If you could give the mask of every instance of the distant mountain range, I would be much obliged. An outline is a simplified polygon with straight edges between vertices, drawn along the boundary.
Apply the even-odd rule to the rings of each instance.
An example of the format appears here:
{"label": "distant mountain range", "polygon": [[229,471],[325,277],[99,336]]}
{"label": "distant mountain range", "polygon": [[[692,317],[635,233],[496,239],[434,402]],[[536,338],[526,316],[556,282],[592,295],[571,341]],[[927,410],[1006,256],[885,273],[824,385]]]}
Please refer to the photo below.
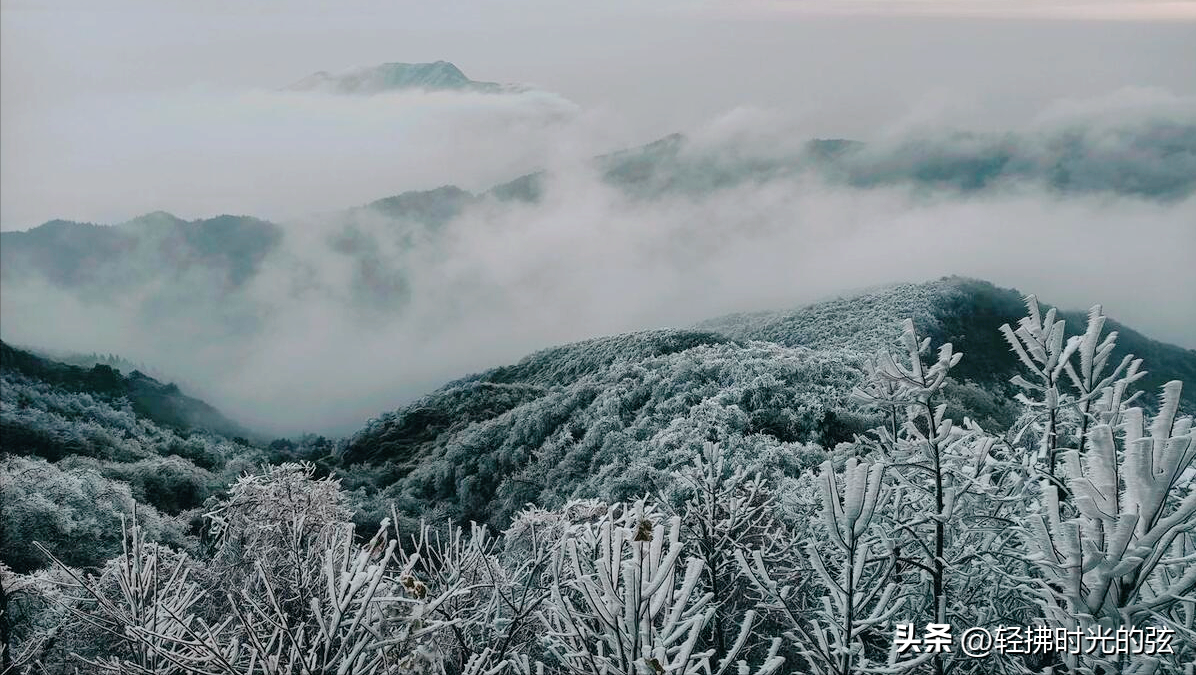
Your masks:
{"label": "distant mountain range", "polygon": [[432,91],[464,91],[484,93],[517,93],[528,90],[524,86],[470,80],[456,65],[446,61],[438,61],[430,63],[386,63],[375,66],[356,68],[337,73],[321,71],[309,75],[285,88],[291,91],[318,91],[330,93],[364,95],[414,89]]}
{"label": "distant mountain range", "polygon": [[[155,281],[170,281],[159,274],[180,276],[202,269],[223,288],[236,288],[252,277],[267,254],[281,241],[283,230],[279,225],[251,217],[223,215],[189,222],[163,212],[156,212],[113,226],[59,220],[51,221],[31,230],[0,233],[0,260],[3,266],[2,279],[16,279],[36,275],[59,287],[78,290],[82,294],[105,294],[115,289],[135,287]],[[138,264],[146,259],[155,261],[154,265]]]}
{"label": "distant mountain range", "polygon": [[[945,191],[964,194],[1034,185],[1062,194],[1110,194],[1167,202],[1184,199],[1196,191],[1196,124],[1152,122],[1112,131],[1072,130],[1045,136],[964,134],[892,144],[868,144],[842,139],[811,140],[789,154],[754,155],[713,148],[676,134],[640,147],[596,157],[592,163],[605,182],[635,200],[708,194],[716,190],[810,174],[833,184],[863,189],[898,187],[929,194]],[[56,219],[27,231],[0,232],[0,277],[4,280],[43,278],[57,286],[95,297],[111,292],[200,272],[218,281],[216,291],[239,288],[252,277],[282,239],[286,226],[251,217],[226,215],[189,222],[159,211],[112,227]],[[329,243],[335,252],[356,258],[364,300],[395,285],[370,280],[375,246],[354,223],[379,216],[389,220],[399,241],[414,231],[434,234],[469,208],[488,203],[536,203],[542,198],[548,176],[544,171],[521,176],[477,194],[454,186],[406,192],[323,217],[343,228]],[[415,69],[409,82],[423,81],[414,74],[459,73],[450,63],[433,69]]]}

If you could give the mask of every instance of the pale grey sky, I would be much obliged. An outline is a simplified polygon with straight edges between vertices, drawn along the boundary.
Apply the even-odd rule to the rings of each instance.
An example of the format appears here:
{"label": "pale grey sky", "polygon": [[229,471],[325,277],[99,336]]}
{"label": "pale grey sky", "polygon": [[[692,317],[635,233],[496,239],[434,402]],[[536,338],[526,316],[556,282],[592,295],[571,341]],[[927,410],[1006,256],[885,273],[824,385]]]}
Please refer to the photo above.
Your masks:
{"label": "pale grey sky", "polygon": [[[741,105],[768,109],[798,120],[801,134],[868,138],[897,123],[939,120],[974,129],[1005,129],[1024,124],[1063,99],[1096,99],[1133,86],[1187,97],[1196,94],[1196,2],[1085,0],[798,0],[594,2],[448,0],[443,2],[160,0],[5,0],[0,7],[0,193],[0,228],[26,228],[55,217],[110,221],[159,207],[193,217],[253,207],[269,218],[311,208],[336,208],[410,188],[430,187],[411,171],[396,170],[380,195],[350,171],[329,179],[319,200],[301,180],[289,189],[308,199],[241,199],[227,189],[201,190],[219,159],[210,148],[211,164],[196,166],[190,157],[201,150],[161,135],[189,136],[197,145],[223,134],[230,164],[244,164],[259,176],[275,167],[236,155],[239,134],[253,137],[258,153],[275,157],[280,171],[294,171],[304,140],[273,150],[251,129],[267,113],[245,113],[243,92],[281,86],[311,72],[393,61],[452,60],[474,79],[533,83],[587,112],[588,141],[578,149],[639,142],[695,128]],[[533,165],[562,139],[534,134],[543,112],[539,107],[526,119],[523,158],[502,163],[482,161],[480,171],[460,155],[424,157],[445,169],[427,179],[452,181],[448,164],[464,163],[455,182],[478,183]],[[196,109],[197,119],[180,120],[184,107]],[[327,163],[326,153],[313,151],[312,160]],[[327,142],[358,148],[331,135]]]}

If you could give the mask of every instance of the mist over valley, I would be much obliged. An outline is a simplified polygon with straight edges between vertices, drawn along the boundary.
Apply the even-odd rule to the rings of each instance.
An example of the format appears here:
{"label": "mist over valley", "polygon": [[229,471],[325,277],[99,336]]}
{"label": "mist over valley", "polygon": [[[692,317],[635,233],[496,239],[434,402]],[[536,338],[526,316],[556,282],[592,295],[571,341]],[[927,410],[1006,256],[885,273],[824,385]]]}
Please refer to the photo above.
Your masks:
{"label": "mist over valley", "polygon": [[[686,326],[730,312],[791,307],[876,285],[962,274],[1037,292],[1067,308],[1101,302],[1122,322],[1185,348],[1195,347],[1196,305],[1171,301],[1168,289],[1196,284],[1190,257],[1196,211],[1196,106],[1180,97],[1128,92],[1117,100],[1052,114],[1030,128],[1002,133],[912,129],[873,141],[803,138],[783,118],[759,110],[737,109],[699,128],[640,145],[551,161],[521,175],[509,174],[481,187],[447,184],[374,197],[359,204],[275,221],[250,215],[220,215],[190,221],[159,210],[115,225],[57,220],[27,230],[2,233],[4,340],[61,352],[113,353],[160,368],[251,426],[275,433],[347,433],[366,419],[461,375],[509,362],[553,344],[637,330]],[[543,120],[539,97],[552,95],[520,88],[476,89],[452,64],[433,65],[365,95],[338,90],[266,93],[286,115],[302,115],[303,106],[348,99],[357,118],[398,110],[474,115],[494,125],[515,114],[538,141],[584,132],[587,119]],[[1081,249],[1125,261],[1122,275],[1093,265]],[[394,76],[392,65],[352,72],[353,82]],[[442,86],[446,67],[457,75]]]}

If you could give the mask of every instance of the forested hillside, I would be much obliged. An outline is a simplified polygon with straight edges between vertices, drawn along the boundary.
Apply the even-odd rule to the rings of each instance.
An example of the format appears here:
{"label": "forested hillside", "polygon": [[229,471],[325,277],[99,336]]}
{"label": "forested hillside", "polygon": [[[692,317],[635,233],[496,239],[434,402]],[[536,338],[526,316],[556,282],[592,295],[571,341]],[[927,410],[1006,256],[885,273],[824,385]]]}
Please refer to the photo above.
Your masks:
{"label": "forested hillside", "polygon": [[[1007,429],[1021,413],[1011,381],[1022,366],[1000,333],[1001,324],[1016,323],[1025,310],[1020,294],[975,279],[947,278],[933,282],[891,286],[785,312],[725,317],[702,323],[697,330],[638,333],[586,341],[533,354],[520,362],[459,380],[409,405],[375,419],[350,438],[342,459],[346,483],[412,514],[435,509],[463,522],[474,520],[503,528],[524,504],[558,505],[574,497],[598,497],[616,501],[657,488],[695,442],[718,442],[750,465],[780,475],[796,475],[828,450],[877,424],[877,417],[848,404],[849,393],[864,376],[864,358],[899,337],[902,317],[912,317],[921,332],[935,343],[950,342],[970,357],[954,368],[940,395],[953,416],[968,416],[987,429]],[[1171,380],[1196,381],[1196,352],[1150,340],[1109,320],[1120,339],[1110,357],[1119,360],[1129,353],[1146,358],[1147,368],[1140,382],[1148,392]],[[1071,336],[1078,334],[1088,321],[1083,313],[1063,312]],[[1185,409],[1196,407],[1196,393],[1186,390],[1181,397]]]}
{"label": "forested hillside", "polygon": [[84,367],[53,361],[0,342],[0,370],[7,376],[23,376],[29,380],[40,381],[71,393],[95,395],[105,400],[124,399],[135,413],[158,425],[179,430],[207,431],[231,437],[245,435],[249,432],[203,401],[184,395],[175,384],[164,384],[136,370],[121,371],[102,363]]}
{"label": "forested hillside", "polygon": [[[1020,366],[1017,356],[1011,351],[999,331],[1001,324],[1016,324],[1025,311],[1023,296],[1018,290],[997,287],[983,280],[948,276],[935,282],[893,285],[787,311],[732,315],[700,323],[699,327],[741,340],[763,340],[786,346],[800,346],[816,349],[851,349],[872,351],[890,343],[902,318],[913,318],[925,335],[937,343],[949,342],[970,356],[953,371],[953,377],[993,386],[1006,386]],[[1171,379],[1196,381],[1196,351],[1153,340],[1111,318],[1105,324],[1119,334],[1114,354],[1115,358],[1131,353],[1143,358],[1150,367],[1142,382],[1146,389],[1158,388]],[[1076,334],[1086,323],[1085,312],[1060,309],[1057,316],[1067,322],[1069,334]],[[1185,408],[1196,408],[1196,390],[1183,393]]]}
{"label": "forested hillside", "polygon": [[[763,344],[703,343],[711,338],[699,334],[696,346],[668,351],[694,338],[693,334],[665,333],[592,342],[575,347],[601,352],[630,344],[648,347],[647,354],[632,349],[608,363],[581,364],[576,372],[553,372],[551,361],[559,352],[533,356],[511,369],[526,371],[528,378],[503,383],[510,371],[500,370],[462,381],[374,422],[350,439],[345,457],[347,486],[368,477],[385,503],[393,501],[410,514],[436,509],[462,522],[479,521],[501,528],[527,503],[557,506],[576,496],[593,496],[616,501],[665,487],[672,467],[687,460],[692,444],[711,440],[732,448],[753,466],[796,474],[822,456],[811,444],[835,445],[868,425],[845,410],[847,394],[859,375],[852,357]],[[441,425],[425,424],[439,418]]]}
{"label": "forested hillside", "polygon": [[[1029,297],[1020,316],[995,328],[996,341],[977,334],[1005,311],[1008,292],[974,280],[950,278],[926,284],[896,286],[779,314],[724,317],[695,330],[663,330],[596,339],[537,352],[515,364],[465,377],[372,422],[343,443],[309,437],[259,446],[157,421],[131,404],[129,377],[99,364],[90,370],[53,363],[5,345],[0,490],[5,659],[20,673],[70,673],[77,665],[105,673],[255,673],[275,662],[299,672],[492,674],[575,673],[965,673],[1177,673],[1196,656],[1189,596],[1196,590],[1196,449],[1182,380],[1162,370],[1163,387],[1143,387],[1150,364],[1121,352],[1135,343],[1181,374],[1194,354],[1131,335],[1124,345],[1098,306],[1075,324]],[[920,646],[925,626],[1043,635],[1048,650],[997,653],[895,649],[900,640]],[[1078,649],[1054,641],[1055,630],[1090,635],[1131,625],[1136,653]]]}
{"label": "forested hillside", "polygon": [[101,363],[88,369],[49,360],[0,342],[0,475],[3,479],[0,527],[0,562],[21,573],[47,566],[49,559],[34,547],[35,541],[79,568],[99,566],[121,550],[120,521],[137,515],[148,535],[184,549],[192,549],[202,531],[202,506],[241,473],[271,462],[327,454],[328,448],[311,450],[323,441],[313,438],[282,441],[270,447],[254,444],[241,436],[251,434],[209,405],[135,371],[125,374]]}
{"label": "forested hillside", "polygon": [[166,213],[147,214],[116,226],[57,220],[25,232],[3,232],[3,277],[10,282],[31,278],[42,278],[55,285],[76,290],[93,299],[143,286],[153,281],[177,281],[200,277],[220,291],[229,291],[239,287],[256,274],[263,260],[283,236],[276,224],[248,217],[226,215],[188,222]]}

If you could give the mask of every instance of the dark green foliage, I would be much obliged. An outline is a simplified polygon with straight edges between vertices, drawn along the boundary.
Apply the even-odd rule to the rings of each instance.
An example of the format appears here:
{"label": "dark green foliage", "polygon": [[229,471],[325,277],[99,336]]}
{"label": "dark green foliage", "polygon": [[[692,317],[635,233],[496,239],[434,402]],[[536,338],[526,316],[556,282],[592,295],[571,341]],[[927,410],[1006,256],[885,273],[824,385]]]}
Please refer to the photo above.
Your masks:
{"label": "dark green foliage", "polygon": [[852,442],[856,437],[881,424],[883,420],[878,416],[851,410],[827,410],[818,424],[816,430],[817,437],[821,445],[826,448],[833,448],[841,443]]}
{"label": "dark green foliage", "polygon": [[978,139],[970,135],[958,135],[943,142],[939,147],[920,141],[899,147],[879,156],[869,156],[864,153],[847,161],[849,180],[855,186],[869,187],[907,181],[924,188],[941,189],[948,188],[963,191],[980,190],[1019,174],[1024,169],[1016,163],[1016,146],[1013,138]]}
{"label": "dark green foliage", "polygon": [[[174,515],[200,507],[205,501],[223,488],[224,481],[219,477],[180,457],[173,455],[142,460],[132,463],[101,464],[99,471],[107,478],[120,481],[128,485],[132,495],[138,502],[151,505],[163,513]],[[62,466],[70,466],[69,462],[64,462]]]}
{"label": "dark green foliage", "polygon": [[28,378],[50,384],[69,392],[92,394],[107,400],[127,399],[135,413],[165,427],[183,430],[206,430],[227,436],[246,435],[246,430],[203,401],[184,395],[174,384],[163,384],[137,371],[126,376],[109,366],[98,363],[90,369],[49,360],[0,342],[0,371],[18,373]]}
{"label": "dark green foliage", "polygon": [[[999,330],[1002,324],[1015,325],[1026,312],[1022,294],[1016,290],[999,288],[988,282],[958,277],[947,278],[949,292],[943,293],[933,307],[934,320],[927,325],[926,334],[936,343],[950,342],[967,356],[952,373],[959,380],[969,380],[1010,393],[1008,381],[1020,368],[1017,358],[1004,341]],[[1144,391],[1158,390],[1168,380],[1196,381],[1196,350],[1185,349],[1150,339],[1114,320],[1108,320],[1105,331],[1118,331],[1118,341],[1110,359],[1117,363],[1127,354],[1132,353],[1149,365],[1148,373],[1139,383]],[[1058,311],[1058,317],[1066,321],[1067,336],[1082,335],[1087,324],[1087,313],[1083,311]],[[1181,404],[1188,408],[1196,407],[1196,391],[1185,391]],[[1043,304],[1044,313],[1051,307]]]}
{"label": "dark green foliage", "polygon": [[382,460],[408,466],[417,459],[421,446],[434,442],[443,432],[464,427],[475,421],[490,419],[542,395],[542,388],[526,385],[512,385],[484,382],[467,383],[451,385],[404,408],[373,421],[350,440],[342,458],[343,464],[354,464],[365,461]]}
{"label": "dark green foliage", "polygon": [[1022,406],[1004,393],[1005,388],[997,384],[982,385],[972,382],[960,383],[949,379],[942,389],[942,402],[947,405],[947,414],[953,419],[962,420],[966,417],[970,418],[987,430],[1010,429],[1024,410]]}
{"label": "dark green foliage", "polygon": [[20,454],[40,457],[54,462],[70,455],[90,455],[94,451],[73,439],[65,439],[55,434],[51,430],[29,426],[15,422],[5,416],[0,422],[0,436],[4,448],[20,448]]}
{"label": "dark green foliage", "polygon": [[[215,471],[221,470],[228,458],[217,441],[211,437],[200,434],[194,434],[186,438],[175,436],[157,450],[159,455],[177,456],[185,459],[204,470]],[[246,440],[241,439],[233,441],[233,447],[240,446],[242,451],[250,445]]]}
{"label": "dark green foliage", "polygon": [[535,202],[543,196],[543,181],[545,176],[544,172],[538,172],[529,174],[491,188],[486,194],[500,201]]}
{"label": "dark green foliage", "polygon": [[264,459],[267,464],[276,465],[289,462],[306,462],[312,465],[317,476],[322,478],[331,474],[339,464],[345,447],[345,442],[326,438],[320,435],[308,434],[293,439],[285,438],[276,439],[267,446]]}
{"label": "dark green foliage", "polygon": [[120,258],[136,248],[136,239],[109,226],[54,220],[28,231],[4,232],[1,236],[3,244],[0,248],[0,272],[6,277],[38,272],[51,282],[67,288],[95,281],[94,269],[101,261]]}
{"label": "dark green foliage", "polygon": [[[953,371],[953,376],[958,379],[1005,385],[1020,366],[1001,334],[1000,326],[1007,323],[1014,325],[1025,313],[1025,305],[1021,294],[1011,289],[1002,289],[981,281],[956,277],[949,279],[951,283],[937,299],[934,312],[936,321],[923,330],[935,344],[951,342],[954,347],[968,355]],[[1082,329],[1085,324],[1081,322],[1073,328]]]}
{"label": "dark green foliage", "polygon": [[0,341],[0,368],[17,372],[32,378],[44,381],[71,391],[92,393],[104,395],[123,395],[127,390],[125,380],[119,372],[109,366],[98,364],[89,369],[76,366],[63,364],[38,357],[29,352],[15,348]]}
{"label": "dark green foliage", "polygon": [[163,250],[181,250],[178,260],[180,269],[196,266],[225,271],[228,288],[239,288],[256,273],[263,260],[281,241],[282,231],[279,226],[269,222],[246,216],[221,215],[214,218],[177,225],[171,232],[173,236],[162,244]]}

